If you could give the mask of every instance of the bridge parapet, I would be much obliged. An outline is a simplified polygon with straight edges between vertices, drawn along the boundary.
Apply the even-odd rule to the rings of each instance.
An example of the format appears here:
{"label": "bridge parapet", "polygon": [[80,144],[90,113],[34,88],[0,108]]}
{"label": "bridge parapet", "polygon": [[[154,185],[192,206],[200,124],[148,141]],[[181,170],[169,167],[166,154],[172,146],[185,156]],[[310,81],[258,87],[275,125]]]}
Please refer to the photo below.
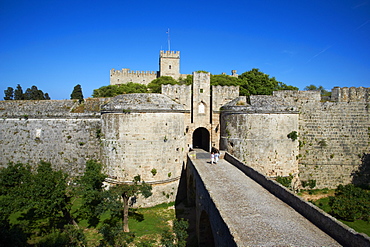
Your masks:
{"label": "bridge parapet", "polygon": [[[302,200],[279,184],[257,172],[227,153],[224,158],[216,165],[210,165],[208,153],[197,150],[196,158],[192,152],[188,157],[187,173],[188,191],[188,199],[196,208],[196,226],[199,242],[199,246],[262,246],[285,245],[290,246],[294,245],[317,246],[370,246],[370,240],[367,236],[358,233],[342,224],[313,205]],[[205,237],[210,235],[214,238]]]}
{"label": "bridge parapet", "polygon": [[274,180],[270,179],[244,164],[228,153],[225,154],[225,159],[229,162],[266,189],[275,196],[280,199],[306,218],[340,243],[346,246],[370,246],[370,238],[364,234],[358,233],[351,228],[347,226],[314,205],[305,201],[296,195]]}

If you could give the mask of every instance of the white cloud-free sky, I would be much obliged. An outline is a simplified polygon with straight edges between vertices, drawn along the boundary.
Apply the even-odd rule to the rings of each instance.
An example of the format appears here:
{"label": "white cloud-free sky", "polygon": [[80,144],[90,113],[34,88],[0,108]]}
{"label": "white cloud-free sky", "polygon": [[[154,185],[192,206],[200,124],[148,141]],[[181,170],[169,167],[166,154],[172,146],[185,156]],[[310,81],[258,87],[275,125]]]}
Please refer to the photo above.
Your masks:
{"label": "white cloud-free sky", "polygon": [[80,83],[85,97],[91,97],[92,90],[109,84],[109,70],[127,68],[134,70],[158,71],[159,50],[168,50],[168,37],[166,31],[170,29],[170,49],[181,51],[181,73],[188,74],[198,70],[205,70],[214,74],[229,73],[234,69],[241,73],[257,68],[282,82],[302,89],[311,84],[320,85],[329,90],[335,86],[346,87],[370,87],[370,0],[278,0],[194,1],[142,0],[130,1],[66,0],[62,1],[42,0],[0,0],[0,97],[4,96],[3,91],[10,87],[16,88],[19,83],[24,90],[34,84],[53,99],[69,99],[74,86]]}

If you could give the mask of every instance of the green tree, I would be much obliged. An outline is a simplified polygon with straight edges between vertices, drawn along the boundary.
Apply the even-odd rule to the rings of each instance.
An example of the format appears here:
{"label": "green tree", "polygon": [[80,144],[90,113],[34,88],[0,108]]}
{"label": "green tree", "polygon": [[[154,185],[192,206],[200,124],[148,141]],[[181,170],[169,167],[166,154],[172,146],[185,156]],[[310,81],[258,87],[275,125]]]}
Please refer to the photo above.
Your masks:
{"label": "green tree", "polygon": [[193,75],[187,75],[186,78],[184,78],[180,77],[179,80],[179,84],[182,85],[191,85],[193,81]]}
{"label": "green tree", "polygon": [[161,86],[164,85],[170,84],[171,85],[179,84],[180,83],[171,77],[169,76],[162,76],[156,79],[155,79],[147,85],[149,92],[154,93],[161,93]]}
{"label": "green tree", "polygon": [[13,100],[14,96],[14,89],[12,87],[8,87],[7,90],[4,90],[4,96],[5,94],[4,100]]}
{"label": "green tree", "polygon": [[171,231],[167,230],[162,233],[161,244],[166,247],[185,247],[186,245],[186,240],[188,236],[187,229],[189,225],[188,222],[183,219],[179,219],[181,220],[174,220],[173,227],[173,234]]}
{"label": "green tree", "polygon": [[130,83],[125,84],[115,85],[111,85],[100,87],[99,89],[95,89],[94,88],[92,97],[112,97],[123,94],[134,93],[147,93],[148,91],[146,86],[142,84],[129,82]]}
{"label": "green tree", "polygon": [[129,200],[132,197],[136,197],[141,194],[145,198],[149,198],[152,194],[152,186],[148,184],[141,180],[140,175],[135,176],[132,184],[120,184],[113,187],[109,189],[110,195],[110,202],[109,208],[113,214],[113,217],[122,217],[123,225],[123,232],[129,232],[128,222],[128,218]]}
{"label": "green tree", "polygon": [[30,180],[31,175],[31,171],[29,166],[24,166],[21,164],[13,164],[11,163],[5,168],[0,169],[0,228],[1,244],[4,246],[28,246],[27,241],[28,234],[26,232],[23,228],[21,224],[17,224],[11,223],[10,218],[12,213],[20,211],[23,206],[25,202],[22,198],[21,195],[22,188],[24,188],[24,184],[28,184]]}
{"label": "green tree", "polygon": [[252,70],[242,73],[239,77],[242,81],[240,85],[240,94],[245,96],[254,95],[272,95],[273,91],[290,89],[288,90],[298,90],[298,88],[291,86],[285,84],[276,80],[275,77],[271,77],[255,68],[252,69]]}
{"label": "green tree", "polygon": [[100,246],[125,247],[134,240],[135,236],[133,233],[125,232],[122,231],[122,225],[120,224],[104,223],[100,229],[99,228],[99,232],[102,234],[103,238],[100,242]]}
{"label": "green tree", "polygon": [[211,85],[218,86],[216,85],[225,86],[236,86],[240,85],[242,81],[239,78],[230,76],[228,75],[223,74],[219,75],[211,75],[210,82],[211,80]]}
{"label": "green tree", "polygon": [[14,92],[14,100],[23,100],[24,98],[22,87],[21,88],[20,84],[18,84]]}
{"label": "green tree", "polygon": [[78,211],[78,217],[81,219],[87,219],[90,226],[96,227],[100,220],[100,216],[103,212],[104,208],[103,207],[104,200],[106,197],[106,192],[103,187],[103,182],[107,176],[102,173],[102,164],[97,162],[94,160],[90,160],[86,162],[86,169],[83,176],[80,177],[77,181],[76,195],[82,199],[82,204]]}
{"label": "green tree", "polygon": [[366,221],[370,221],[370,214],[369,216],[370,208],[370,193],[367,191],[358,187],[356,187],[352,184],[344,185],[339,185],[335,191],[335,196],[329,197],[329,204],[331,208],[331,214],[335,217],[348,221],[352,221],[362,219]]}
{"label": "green tree", "polygon": [[77,84],[74,88],[70,96],[72,100],[73,99],[78,99],[80,103],[82,102],[84,98],[83,99],[83,95],[81,85]]}
{"label": "green tree", "polygon": [[45,100],[45,97],[43,91],[38,89],[37,87],[33,85],[31,88],[27,88],[23,96],[23,99],[26,100]]}
{"label": "green tree", "polygon": [[312,84],[310,85],[305,87],[304,90],[307,91],[320,91],[321,95],[327,95],[331,92],[329,92],[326,90],[325,90],[323,86],[318,86],[318,87]]}
{"label": "green tree", "polygon": [[28,203],[23,207],[28,211],[24,215],[25,219],[29,220],[37,228],[41,226],[38,224],[40,219],[47,222],[45,229],[45,231],[50,231],[50,229],[59,228],[63,227],[64,225],[71,224],[77,225],[77,224],[71,214],[71,209],[72,205],[71,200],[72,195],[69,193],[67,185],[67,174],[61,171],[54,171],[50,163],[41,161],[37,168],[37,172],[32,174],[30,183],[27,184],[27,186],[23,191],[23,198]]}

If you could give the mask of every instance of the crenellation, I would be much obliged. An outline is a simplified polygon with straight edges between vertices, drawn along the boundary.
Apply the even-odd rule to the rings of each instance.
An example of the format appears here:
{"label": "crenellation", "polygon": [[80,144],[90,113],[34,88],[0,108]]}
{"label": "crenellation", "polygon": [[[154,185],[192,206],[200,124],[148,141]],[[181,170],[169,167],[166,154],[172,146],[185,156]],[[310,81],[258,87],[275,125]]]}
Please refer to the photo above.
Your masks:
{"label": "crenellation", "polygon": [[358,87],[359,88],[353,87],[349,87],[351,88],[346,87],[340,88],[341,87],[336,87],[332,89],[331,100],[337,102],[356,102],[354,101],[363,102],[369,102],[369,96],[370,88]]}
{"label": "crenellation", "polygon": [[166,57],[179,58],[180,54],[180,51],[167,51],[161,50],[160,53],[160,57]]}

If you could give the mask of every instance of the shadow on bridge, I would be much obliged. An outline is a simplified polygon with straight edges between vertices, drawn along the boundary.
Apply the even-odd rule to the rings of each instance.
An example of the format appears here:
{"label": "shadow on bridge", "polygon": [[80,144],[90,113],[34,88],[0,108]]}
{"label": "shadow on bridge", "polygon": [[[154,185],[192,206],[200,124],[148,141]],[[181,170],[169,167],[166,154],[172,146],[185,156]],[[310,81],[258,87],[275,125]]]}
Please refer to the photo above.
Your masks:
{"label": "shadow on bridge", "polygon": [[369,238],[355,232],[313,206],[297,197],[280,185],[258,173],[228,154],[216,165],[210,165],[210,154],[201,149],[189,153],[187,163],[183,170],[176,201],[176,214],[178,218],[183,218],[189,220],[189,237],[187,246],[274,246],[278,245],[291,246],[370,246]]}

